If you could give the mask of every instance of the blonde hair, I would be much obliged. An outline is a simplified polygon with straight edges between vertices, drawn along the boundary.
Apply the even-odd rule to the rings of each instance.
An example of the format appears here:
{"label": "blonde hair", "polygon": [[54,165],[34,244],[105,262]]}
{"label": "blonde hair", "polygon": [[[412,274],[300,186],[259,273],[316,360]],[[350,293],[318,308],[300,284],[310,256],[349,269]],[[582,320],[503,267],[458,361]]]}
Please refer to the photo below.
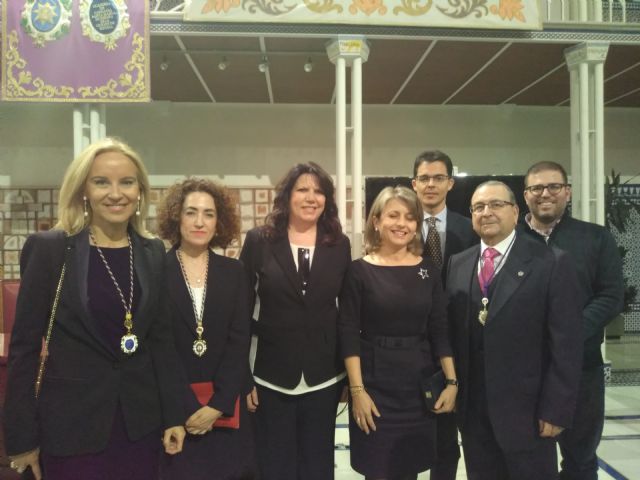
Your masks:
{"label": "blonde hair", "polygon": [[83,197],[87,179],[96,157],[101,154],[111,152],[118,152],[128,157],[134,164],[137,170],[137,177],[140,193],[139,210],[141,215],[134,215],[128,220],[131,227],[140,235],[146,237],[152,236],[146,229],[144,224],[148,211],[148,203],[150,188],[147,171],[138,154],[127,144],[115,138],[108,137],[93,143],[84,149],[71,163],[66,170],[59,193],[58,216],[58,221],[54,228],[65,231],[69,235],[74,235],[86,228],[92,222],[92,210],[85,218],[84,213]]}
{"label": "blonde hair", "polygon": [[384,188],[378,195],[372,204],[364,232],[365,250],[367,254],[376,252],[381,246],[380,235],[375,231],[374,219],[379,220],[382,213],[388,202],[393,199],[399,199],[408,209],[410,214],[415,218],[417,223],[416,230],[416,235],[412,241],[408,244],[407,249],[415,255],[421,256],[423,247],[421,225],[423,214],[422,205],[414,191],[404,186],[397,186],[393,187],[389,186]]}

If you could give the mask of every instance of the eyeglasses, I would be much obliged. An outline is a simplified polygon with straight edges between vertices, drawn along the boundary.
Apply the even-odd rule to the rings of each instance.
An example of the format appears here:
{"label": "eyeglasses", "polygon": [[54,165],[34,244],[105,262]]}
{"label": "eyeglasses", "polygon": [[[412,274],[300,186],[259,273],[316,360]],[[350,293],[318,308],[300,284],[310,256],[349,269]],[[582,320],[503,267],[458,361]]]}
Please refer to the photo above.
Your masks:
{"label": "eyeglasses", "polygon": [[476,214],[482,214],[485,210],[486,207],[488,207],[490,211],[496,211],[501,209],[508,205],[513,207],[514,203],[506,201],[499,200],[493,200],[486,203],[478,203],[470,206],[470,212]]}
{"label": "eyeglasses", "polygon": [[550,183],[548,184],[541,184],[529,186],[525,188],[525,190],[536,196],[541,196],[545,189],[547,189],[550,195],[557,195],[563,188],[569,186],[569,184],[555,183]]}
{"label": "eyeglasses", "polygon": [[428,184],[430,180],[432,180],[434,184],[441,184],[448,180],[450,177],[447,175],[441,174],[437,174],[439,175],[435,175],[431,176],[429,175],[424,175],[416,176],[415,179],[418,183],[423,184]]}

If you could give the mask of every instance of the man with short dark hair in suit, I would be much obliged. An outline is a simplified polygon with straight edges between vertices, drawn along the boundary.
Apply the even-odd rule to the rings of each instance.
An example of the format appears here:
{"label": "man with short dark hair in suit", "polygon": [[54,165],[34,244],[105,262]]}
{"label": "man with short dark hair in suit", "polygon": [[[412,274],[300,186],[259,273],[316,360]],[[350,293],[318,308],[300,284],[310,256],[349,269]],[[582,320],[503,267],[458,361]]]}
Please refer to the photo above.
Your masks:
{"label": "man with short dark hair in suit", "polygon": [[[421,230],[425,241],[423,256],[432,258],[442,270],[443,287],[446,283],[446,266],[450,256],[478,243],[479,239],[473,230],[469,218],[447,209],[446,198],[454,183],[452,161],[448,155],[438,150],[428,150],[421,153],[414,161],[412,185],[423,207],[424,219]],[[431,469],[430,476],[431,480],[455,480],[458,462],[460,455],[458,443],[458,434],[455,422],[455,417],[453,413],[437,415],[437,456],[436,465]],[[431,228],[430,223],[436,226]]]}
{"label": "man with short dark hair in suit", "polygon": [[601,344],[604,339],[604,327],[622,310],[624,292],[622,266],[615,240],[609,231],[602,226],[572,218],[565,210],[571,195],[571,190],[564,167],[554,162],[542,161],[530,167],[525,177],[524,197],[530,211],[524,218],[521,226],[522,232],[539,241],[566,251],[573,259],[578,274],[577,287],[584,295],[586,302],[582,310],[584,351],[577,406],[573,424],[558,439],[562,456],[560,478],[564,480],[597,480],[598,463],[596,453],[600,440],[604,423],[604,376]]}
{"label": "man with short dark hair in suit", "polygon": [[482,243],[451,257],[448,267],[447,288],[449,299],[449,316],[459,383],[457,402],[457,418],[462,437],[467,475],[470,480],[555,480],[558,474],[555,437],[572,423],[578,389],[582,356],[581,319],[582,298],[576,287],[576,275],[571,258],[564,252],[551,248],[515,230],[519,212],[513,192],[503,182],[489,181],[478,186],[471,199],[472,224]]}

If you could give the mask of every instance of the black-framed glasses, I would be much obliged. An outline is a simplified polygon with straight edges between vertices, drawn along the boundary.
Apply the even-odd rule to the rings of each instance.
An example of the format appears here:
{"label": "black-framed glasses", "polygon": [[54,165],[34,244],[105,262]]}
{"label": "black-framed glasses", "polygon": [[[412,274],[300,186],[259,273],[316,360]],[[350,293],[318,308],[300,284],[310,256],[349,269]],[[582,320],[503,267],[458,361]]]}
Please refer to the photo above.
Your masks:
{"label": "black-framed glasses", "polygon": [[536,196],[541,196],[545,189],[547,189],[550,195],[557,195],[564,188],[569,186],[569,184],[559,183],[550,183],[548,184],[542,184],[532,185],[525,188],[525,190]]}
{"label": "black-framed glasses", "polygon": [[418,183],[423,184],[428,184],[431,180],[435,184],[441,184],[447,181],[450,177],[448,175],[440,174],[431,176],[429,175],[424,175],[416,176],[415,179]]}
{"label": "black-framed glasses", "polygon": [[486,210],[484,209],[488,207],[490,211],[496,211],[501,209],[508,205],[513,207],[514,203],[512,202],[500,200],[493,200],[486,203],[477,203],[470,206],[470,212],[476,214],[481,214]]}

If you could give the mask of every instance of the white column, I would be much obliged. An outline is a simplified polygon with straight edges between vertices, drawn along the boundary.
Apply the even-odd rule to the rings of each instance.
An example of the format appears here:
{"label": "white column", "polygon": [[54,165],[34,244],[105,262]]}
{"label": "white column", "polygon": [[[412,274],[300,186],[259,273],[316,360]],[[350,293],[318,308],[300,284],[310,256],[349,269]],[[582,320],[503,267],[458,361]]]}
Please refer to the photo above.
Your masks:
{"label": "white column", "polygon": [[344,58],[338,58],[336,61],[336,160],[336,200],[340,222],[346,228],[346,161],[346,138],[347,134],[346,119],[346,67]]}
{"label": "white column", "polygon": [[596,200],[596,211],[595,222],[601,225],[605,225],[605,177],[604,154],[604,82],[603,63],[596,63],[594,66],[594,135],[595,133],[594,146],[595,176]]}
{"label": "white column", "polygon": [[573,215],[583,220],[600,223],[604,223],[604,184],[605,180],[604,163],[604,137],[603,66],[609,47],[608,43],[586,42],[565,50],[565,57],[570,72],[571,90],[571,150],[572,158],[571,167],[573,202]]}
{"label": "white column", "polygon": [[73,127],[74,149],[74,158],[91,143],[91,135],[89,105],[87,104],[77,104],[74,106],[73,117]]}
{"label": "white column", "polygon": [[580,187],[581,207],[579,217],[586,221],[591,221],[590,187],[591,181],[590,161],[589,140],[589,98],[588,65],[585,63],[581,63],[578,70],[579,74],[579,131],[580,145],[581,183]]}
{"label": "white column", "polygon": [[[347,225],[346,173],[347,169],[346,140],[347,134],[351,132],[351,162],[352,220],[350,234],[353,249],[352,253],[355,258],[360,257],[362,253],[363,213],[364,205],[362,191],[362,63],[368,60],[369,48],[364,37],[356,36],[340,36],[326,44],[326,49],[329,58],[336,66],[336,201],[339,212],[339,217],[344,229],[348,232]],[[351,67],[351,127],[346,126],[346,67]]]}
{"label": "white column", "polygon": [[357,58],[353,60],[352,71],[351,108],[352,141],[351,145],[352,165],[352,194],[353,204],[352,215],[353,249],[352,253],[354,258],[358,258],[362,256],[363,250],[363,196],[362,173],[362,58]]}

